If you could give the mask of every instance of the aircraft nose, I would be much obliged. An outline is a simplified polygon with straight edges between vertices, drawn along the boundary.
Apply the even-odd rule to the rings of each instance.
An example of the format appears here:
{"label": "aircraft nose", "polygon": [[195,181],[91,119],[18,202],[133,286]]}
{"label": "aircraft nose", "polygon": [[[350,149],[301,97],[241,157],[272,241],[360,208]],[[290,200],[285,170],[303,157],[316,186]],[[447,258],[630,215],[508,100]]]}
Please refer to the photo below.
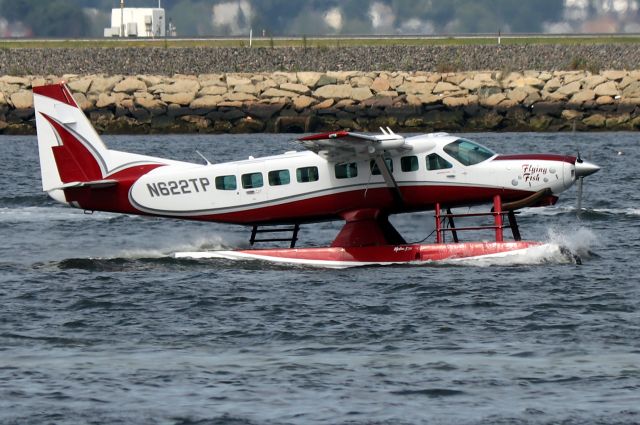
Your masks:
{"label": "aircraft nose", "polygon": [[576,160],[575,164],[575,168],[576,178],[584,177],[595,173],[600,170],[600,167],[596,164],[581,160]]}

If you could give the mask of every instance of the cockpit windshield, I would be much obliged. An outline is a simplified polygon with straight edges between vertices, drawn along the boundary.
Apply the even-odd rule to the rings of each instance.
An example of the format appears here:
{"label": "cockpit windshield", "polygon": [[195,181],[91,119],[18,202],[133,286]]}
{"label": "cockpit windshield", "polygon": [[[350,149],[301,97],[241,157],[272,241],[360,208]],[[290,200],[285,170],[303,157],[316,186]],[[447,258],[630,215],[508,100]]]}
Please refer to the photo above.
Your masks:
{"label": "cockpit windshield", "polygon": [[474,142],[464,139],[459,139],[446,145],[443,149],[445,153],[446,153],[462,164],[467,166],[477,164],[486,160],[494,156],[494,152]]}

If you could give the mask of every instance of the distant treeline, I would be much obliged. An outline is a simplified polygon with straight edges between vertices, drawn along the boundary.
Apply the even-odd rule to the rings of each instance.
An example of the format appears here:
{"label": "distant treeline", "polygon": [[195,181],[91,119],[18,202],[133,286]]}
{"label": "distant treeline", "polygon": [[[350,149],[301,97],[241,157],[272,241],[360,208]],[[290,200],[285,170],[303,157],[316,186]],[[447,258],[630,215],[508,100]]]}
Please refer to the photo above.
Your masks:
{"label": "distant treeline", "polygon": [[[415,34],[448,33],[543,32],[547,24],[575,18],[567,17],[564,1],[559,0],[303,0],[164,0],[160,4],[167,10],[167,18],[177,27],[178,35],[227,35],[246,34],[251,27],[256,35],[274,36],[289,35],[352,34],[387,34],[398,33]],[[120,6],[120,0],[0,0],[0,15],[10,25],[19,24],[28,35],[48,37],[102,36],[104,28],[110,26],[110,10]],[[586,0],[580,19],[589,19],[602,12],[602,0]],[[158,0],[125,0],[125,7],[158,7]],[[633,7],[636,15],[640,0],[623,0]]]}

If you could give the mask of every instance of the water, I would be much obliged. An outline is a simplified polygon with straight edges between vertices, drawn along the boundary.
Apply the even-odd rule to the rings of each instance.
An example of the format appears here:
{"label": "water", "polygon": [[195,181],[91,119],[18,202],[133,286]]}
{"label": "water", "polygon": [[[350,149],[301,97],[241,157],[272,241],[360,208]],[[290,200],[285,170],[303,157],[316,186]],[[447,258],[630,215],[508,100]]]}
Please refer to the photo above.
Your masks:
{"label": "water", "polygon": [[[604,168],[585,180],[584,214],[575,215],[575,190],[569,190],[555,207],[525,210],[520,219],[524,238],[562,242],[583,258],[582,266],[557,258],[531,259],[530,264],[465,264],[335,270],[274,266],[251,262],[175,260],[171,252],[246,246],[247,228],[100,213],[91,215],[55,204],[40,192],[35,137],[0,136],[0,238],[0,424],[329,424],[640,424],[640,285],[637,278],[640,237],[637,133],[558,134],[470,134],[469,136],[501,152],[579,152]],[[287,135],[106,137],[110,147],[197,162],[197,149],[214,162],[291,150]],[[432,218],[426,213],[395,218],[395,224],[410,241],[421,240],[432,231]],[[327,223],[303,227],[300,237],[307,245],[330,242],[340,225]]]}

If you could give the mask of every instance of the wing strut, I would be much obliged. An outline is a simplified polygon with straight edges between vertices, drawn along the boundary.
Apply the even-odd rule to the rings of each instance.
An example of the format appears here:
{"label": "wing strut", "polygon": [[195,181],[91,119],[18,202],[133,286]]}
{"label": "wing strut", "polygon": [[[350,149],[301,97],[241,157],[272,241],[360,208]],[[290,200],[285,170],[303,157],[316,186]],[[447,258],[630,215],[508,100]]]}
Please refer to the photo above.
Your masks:
{"label": "wing strut", "polygon": [[377,155],[375,158],[375,162],[383,177],[388,186],[392,192],[395,202],[400,206],[404,206],[404,200],[402,194],[398,185],[390,170],[386,161],[384,160],[383,155]]}

